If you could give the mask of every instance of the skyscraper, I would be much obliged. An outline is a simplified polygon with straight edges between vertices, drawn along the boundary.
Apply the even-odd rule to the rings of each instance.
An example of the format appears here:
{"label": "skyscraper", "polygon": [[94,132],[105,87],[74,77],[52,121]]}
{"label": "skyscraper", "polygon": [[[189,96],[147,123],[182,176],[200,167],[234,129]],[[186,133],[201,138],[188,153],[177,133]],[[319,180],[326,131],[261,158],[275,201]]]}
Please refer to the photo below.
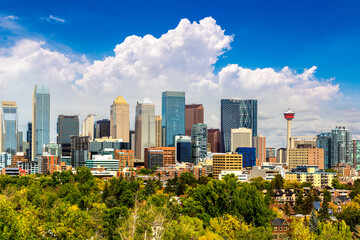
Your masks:
{"label": "skyscraper", "polygon": [[155,118],[155,134],[156,142],[155,146],[158,147],[162,146],[162,116],[156,115]]}
{"label": "skyscraper", "polygon": [[108,119],[104,119],[96,121],[95,128],[95,136],[96,138],[109,137],[110,135],[110,120]]}
{"label": "skyscraper", "polygon": [[185,135],[190,136],[191,136],[191,130],[193,125],[199,123],[204,123],[204,108],[202,104],[192,104],[190,105],[185,105]]}
{"label": "skyscraper", "polygon": [[81,135],[84,136],[88,136],[90,141],[94,139],[94,119],[95,115],[93,114],[88,114],[82,123]]}
{"label": "skyscraper", "polygon": [[261,135],[254,137],[253,138],[253,147],[256,148],[256,154],[257,164],[258,166],[262,166],[263,163],[266,162],[266,137]]}
{"label": "skyscraper", "polygon": [[253,136],[257,136],[257,100],[249,100],[227,99],[221,99],[221,130],[222,152],[229,152],[231,149],[231,129],[241,128],[242,127],[247,128],[251,128]]}
{"label": "skyscraper", "polygon": [[231,152],[233,152],[239,147],[252,147],[252,129],[246,128],[240,128],[236,129],[231,129]]}
{"label": "skyscraper", "polygon": [[317,148],[321,148],[324,149],[324,165],[325,169],[330,168],[331,166],[331,133],[322,133],[317,135],[316,144]]}
{"label": "skyscraper", "polygon": [[352,145],[353,147],[352,138],[352,134],[349,129],[347,129],[343,126],[336,126],[336,128],[332,130],[331,131],[331,167],[335,167],[337,164],[342,163],[350,164],[351,166],[353,165],[352,152]]}
{"label": "skyscraper", "polygon": [[208,143],[210,143],[211,147],[211,152],[214,153],[219,153],[221,150],[221,137],[220,130],[218,129],[208,129]]}
{"label": "skyscraper", "polygon": [[200,124],[194,124],[191,131],[191,136],[192,156],[192,163],[197,164],[205,158],[207,154],[207,126],[206,124],[202,124],[198,123]]}
{"label": "skyscraper", "polygon": [[121,139],[125,142],[129,142],[129,133],[130,129],[129,114],[129,106],[125,100],[122,96],[118,96],[115,100],[111,106],[110,115],[110,134],[113,138],[117,139]]}
{"label": "skyscraper", "polygon": [[138,159],[144,160],[144,149],[146,148],[155,147],[156,143],[155,128],[155,105],[148,98],[144,98],[143,102],[137,102],[136,110],[135,123],[135,158]]}
{"label": "skyscraper", "polygon": [[13,156],[17,151],[17,144],[18,126],[17,107],[16,102],[3,101],[1,104],[1,109],[0,140],[0,152],[5,152],[9,153]]}
{"label": "skyscraper", "polygon": [[27,136],[26,140],[28,143],[28,148],[26,153],[29,160],[29,161],[33,160],[31,159],[32,155],[32,122],[28,122]]}
{"label": "skyscraper", "polygon": [[163,134],[163,138],[165,142],[163,142],[163,146],[174,146],[174,139],[176,135],[185,135],[185,92],[166,91],[162,93],[162,120]]}
{"label": "skyscraper", "polygon": [[74,168],[78,167],[85,166],[87,159],[88,161],[89,155],[89,137],[87,136],[71,136],[71,164]]}
{"label": "skyscraper", "polygon": [[62,155],[65,156],[71,156],[71,136],[78,136],[79,134],[79,120],[77,115],[60,115],[58,116],[57,125],[57,143],[61,145],[62,151]]}
{"label": "skyscraper", "polygon": [[18,152],[22,152],[24,151],[23,146],[23,133],[22,131],[18,131],[17,142],[17,150]]}
{"label": "skyscraper", "polygon": [[50,142],[50,94],[49,87],[45,85],[36,85],[33,94],[33,106],[32,129],[32,160],[34,161],[37,155],[42,155],[43,145]]}

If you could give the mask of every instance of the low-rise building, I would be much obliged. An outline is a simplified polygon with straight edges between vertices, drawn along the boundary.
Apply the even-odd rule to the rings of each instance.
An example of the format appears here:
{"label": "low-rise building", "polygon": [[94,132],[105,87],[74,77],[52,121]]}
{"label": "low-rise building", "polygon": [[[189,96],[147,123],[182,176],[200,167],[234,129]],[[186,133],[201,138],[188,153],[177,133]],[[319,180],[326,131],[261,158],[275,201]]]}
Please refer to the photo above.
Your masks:
{"label": "low-rise building", "polygon": [[275,218],[272,222],[271,224],[273,228],[272,235],[272,239],[286,239],[288,238],[289,224],[286,219]]}
{"label": "low-rise building", "polygon": [[181,174],[186,172],[190,172],[194,174],[194,177],[198,179],[202,176],[207,176],[207,172],[205,167],[201,165],[196,165],[189,163],[178,163],[173,165],[169,165],[165,167],[157,168],[155,172],[156,177],[159,173],[161,177],[162,176],[168,176],[171,178],[180,177]]}
{"label": "low-rise building", "polygon": [[240,170],[222,170],[219,176],[219,178],[220,180],[224,178],[226,175],[230,174],[234,174],[238,179],[238,181],[242,182],[246,182],[248,181],[248,177],[249,175]]}
{"label": "low-rise building", "polygon": [[295,180],[301,182],[307,182],[311,183],[314,187],[323,188],[327,186],[333,187],[332,186],[332,180],[336,177],[336,173],[332,172],[326,172],[323,170],[319,170],[318,166],[299,166],[295,169],[292,169],[291,172],[286,172],[285,175],[285,179],[288,180],[293,181]]}

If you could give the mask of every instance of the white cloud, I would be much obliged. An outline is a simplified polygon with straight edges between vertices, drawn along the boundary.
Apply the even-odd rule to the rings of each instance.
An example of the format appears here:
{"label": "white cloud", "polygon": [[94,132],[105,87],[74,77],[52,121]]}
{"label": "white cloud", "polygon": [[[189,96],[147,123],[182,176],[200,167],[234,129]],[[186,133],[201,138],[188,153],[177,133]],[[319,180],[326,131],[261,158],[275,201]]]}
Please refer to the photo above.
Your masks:
{"label": "white cloud", "polygon": [[[34,85],[43,83],[50,85],[52,104],[52,138],[55,139],[56,119],[57,114],[70,112],[85,115],[90,112],[98,114],[98,118],[108,118],[110,105],[117,96],[122,95],[130,103],[131,121],[133,123],[136,102],[148,96],[156,105],[157,114],[161,114],[161,92],[165,90],[173,90],[186,91],[186,103],[204,103],[208,127],[219,127],[220,99],[234,97],[259,99],[259,132],[268,137],[268,143],[272,146],[280,146],[285,143],[285,130],[286,124],[282,114],[289,106],[297,113],[293,122],[294,134],[300,135],[304,132],[318,133],[325,128],[333,128],[339,119],[330,106],[341,97],[339,85],[332,83],[332,79],[320,80],[315,75],[315,66],[298,73],[286,66],[279,72],[271,68],[257,69],[247,69],[232,63],[225,67],[217,74],[214,73],[214,65],[225,52],[230,50],[230,44],[234,37],[225,33],[212,17],[196,22],[191,22],[186,19],[181,20],[178,26],[157,38],[151,35],[128,37],[114,48],[114,55],[91,63],[84,57],[78,62],[61,53],[47,49],[43,43],[31,40],[22,40],[12,47],[0,52],[0,100],[17,100],[23,124],[31,119],[31,97]],[[297,117],[306,121],[296,121]]]}
{"label": "white cloud", "polygon": [[58,17],[52,16],[54,15],[50,15],[47,17],[40,18],[49,22],[65,23],[66,21],[67,20]]}
{"label": "white cloud", "polygon": [[10,16],[5,16],[4,19],[7,20],[18,20],[19,18],[18,17],[13,15],[8,15]]}

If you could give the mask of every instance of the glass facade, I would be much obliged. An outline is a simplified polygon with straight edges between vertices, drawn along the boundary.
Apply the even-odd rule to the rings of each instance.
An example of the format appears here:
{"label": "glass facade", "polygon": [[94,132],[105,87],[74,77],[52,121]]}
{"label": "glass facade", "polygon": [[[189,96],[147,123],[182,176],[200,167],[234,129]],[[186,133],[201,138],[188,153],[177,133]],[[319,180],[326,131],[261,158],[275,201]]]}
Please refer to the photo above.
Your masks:
{"label": "glass facade", "polygon": [[2,115],[1,121],[2,137],[2,144],[1,148],[3,152],[5,152],[9,153],[13,155],[17,152],[18,145],[18,141],[17,137],[18,133],[18,124],[17,107],[15,102],[2,102],[1,107],[2,107],[1,112],[1,117]]}
{"label": "glass facade", "polygon": [[325,169],[327,169],[331,167],[331,133],[322,133],[317,135],[316,144],[317,148],[321,148],[324,149],[324,165]]}
{"label": "glass facade", "polygon": [[31,155],[32,151],[32,123],[30,122],[28,122],[28,126],[27,133],[26,141],[27,141],[29,145],[28,144],[28,148],[26,152],[26,153],[30,161],[31,161],[32,153]]}
{"label": "glass facade", "polygon": [[71,156],[71,135],[75,136],[79,135],[79,120],[77,115],[66,116],[64,115],[60,115],[58,116],[57,127],[57,143],[61,145],[62,151],[62,155],[67,156]]}
{"label": "glass facade", "polygon": [[191,141],[190,139],[187,139],[183,140],[178,140],[176,143],[176,161],[179,162],[191,162]]}
{"label": "glass facade", "polygon": [[360,140],[353,140],[353,157],[354,167],[357,169],[355,170],[360,170]]}
{"label": "glass facade", "polygon": [[32,159],[35,159],[35,156],[41,155],[43,148],[44,144],[50,143],[50,94],[49,87],[45,85],[36,85],[34,90],[33,97],[33,111],[32,134]]}
{"label": "glass facade", "polygon": [[192,163],[197,164],[204,159],[207,155],[207,125],[205,124],[195,124],[192,126],[191,135],[192,155]]}
{"label": "glass facade", "polygon": [[163,133],[163,138],[165,141],[162,146],[167,146],[174,147],[175,135],[185,135],[185,92],[180,92],[166,91],[162,93],[162,125],[164,130]]}
{"label": "glass facade", "polygon": [[236,151],[237,153],[242,155],[244,157],[242,158],[243,164],[243,168],[250,168],[254,166],[256,166],[256,148],[237,148]]}
{"label": "glass facade", "polygon": [[252,128],[252,136],[257,136],[257,100],[250,100],[228,99],[221,99],[221,134],[222,148],[222,152],[231,152],[231,129],[244,128]]}
{"label": "glass facade", "polygon": [[348,164],[352,166],[353,164],[352,156],[353,154],[353,149],[352,134],[349,130],[342,126],[337,126],[335,129],[331,130],[331,148],[330,152],[331,160],[331,166],[329,167],[335,167],[336,165],[340,163],[344,163]]}

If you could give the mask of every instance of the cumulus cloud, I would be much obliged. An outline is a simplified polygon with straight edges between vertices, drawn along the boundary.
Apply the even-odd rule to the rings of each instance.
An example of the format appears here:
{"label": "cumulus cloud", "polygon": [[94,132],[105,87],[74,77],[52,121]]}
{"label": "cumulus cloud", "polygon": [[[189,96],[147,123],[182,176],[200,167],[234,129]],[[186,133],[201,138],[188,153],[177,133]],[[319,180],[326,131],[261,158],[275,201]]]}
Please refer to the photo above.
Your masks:
{"label": "cumulus cloud", "polygon": [[336,121],[336,116],[330,119],[332,112],[327,106],[327,102],[336,100],[341,97],[339,85],[332,83],[332,79],[322,80],[315,77],[316,69],[315,65],[299,73],[287,67],[277,71],[271,68],[257,69],[247,69],[232,63],[222,69],[216,75],[214,65],[222,55],[231,49],[230,44],[235,39],[219,26],[213,18],[209,17],[196,22],[191,22],[186,19],[181,20],[178,26],[157,38],[151,35],[128,37],[114,48],[114,55],[92,62],[84,57],[79,60],[50,49],[42,42],[27,39],[20,41],[13,47],[0,51],[0,100],[17,100],[23,123],[31,120],[31,96],[35,84],[50,84],[52,103],[52,137],[56,136],[56,118],[58,114],[69,113],[81,113],[83,117],[89,112],[98,114],[98,118],[108,118],[110,105],[117,96],[122,95],[130,103],[131,121],[133,125],[136,102],[148,96],[156,105],[156,113],[161,114],[161,92],[167,90],[186,91],[186,103],[203,103],[205,107],[206,121],[210,127],[219,127],[220,98],[254,98],[259,100],[259,132],[268,137],[268,145],[279,146],[285,143],[285,121],[281,113],[290,106],[305,121],[293,122],[294,133],[303,136],[302,132],[315,133],[326,127],[332,128]]}

